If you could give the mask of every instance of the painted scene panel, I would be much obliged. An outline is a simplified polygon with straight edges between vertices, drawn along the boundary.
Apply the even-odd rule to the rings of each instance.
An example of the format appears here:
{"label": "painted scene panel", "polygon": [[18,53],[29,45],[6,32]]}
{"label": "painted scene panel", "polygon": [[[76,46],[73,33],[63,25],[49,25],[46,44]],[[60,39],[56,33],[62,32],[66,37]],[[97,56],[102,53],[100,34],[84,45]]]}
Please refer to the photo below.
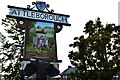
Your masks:
{"label": "painted scene panel", "polygon": [[28,21],[28,27],[26,33],[26,51],[25,58],[36,58],[42,60],[56,60],[57,57],[56,54],[57,56],[56,51],[56,43],[54,27],[54,23],[41,22],[33,21]]}

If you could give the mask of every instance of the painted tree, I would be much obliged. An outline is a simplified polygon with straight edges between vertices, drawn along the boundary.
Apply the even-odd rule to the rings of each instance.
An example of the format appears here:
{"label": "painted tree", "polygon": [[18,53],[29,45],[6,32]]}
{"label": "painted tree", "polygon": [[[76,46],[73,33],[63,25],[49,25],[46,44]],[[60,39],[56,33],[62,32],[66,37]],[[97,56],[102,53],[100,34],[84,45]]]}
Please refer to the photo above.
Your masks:
{"label": "painted tree", "polygon": [[120,68],[120,26],[116,26],[115,24],[107,24],[104,26],[100,20],[100,18],[99,18],[94,22],[91,20],[86,23],[83,32],[87,35],[83,36],[83,35],[79,37],[75,37],[74,40],[73,44],[71,44],[68,46],[79,49],[77,50],[79,51],[75,51],[73,50],[69,52],[70,54],[68,56],[71,62],[75,67],[76,65],[77,70],[78,70],[76,75],[82,77],[80,78],[89,79],[94,79],[99,80],[97,79],[105,80],[109,79],[109,80],[114,76],[118,74],[119,74]]}
{"label": "painted tree", "polygon": [[[20,80],[21,76],[22,78],[21,73],[21,69],[20,71],[21,66],[21,62],[20,60],[22,57],[24,49],[24,36],[25,30],[21,27],[20,26],[19,24],[18,26],[17,20],[12,18],[6,18],[2,20],[2,25],[4,25],[5,30],[8,34],[3,34],[5,35],[1,34],[0,39],[1,39],[0,41],[2,44],[2,46],[0,48],[0,52],[2,67],[2,72],[7,74],[4,75],[5,80]],[[20,24],[23,24],[23,22],[20,22]],[[9,36],[7,37],[6,35],[7,35]]]}

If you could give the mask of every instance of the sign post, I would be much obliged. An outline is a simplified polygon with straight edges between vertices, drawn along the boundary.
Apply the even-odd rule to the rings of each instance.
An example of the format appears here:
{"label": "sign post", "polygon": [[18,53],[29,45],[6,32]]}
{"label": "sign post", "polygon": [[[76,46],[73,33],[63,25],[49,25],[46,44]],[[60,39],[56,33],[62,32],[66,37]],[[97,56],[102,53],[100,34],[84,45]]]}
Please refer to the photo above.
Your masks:
{"label": "sign post", "polygon": [[[23,58],[24,61],[31,61],[30,65],[29,63],[29,67],[27,64],[25,70],[28,71],[28,70],[32,65],[32,68],[37,68],[37,72],[36,70],[33,71],[36,71],[36,79],[41,80],[46,80],[46,75],[49,75],[50,77],[57,76],[59,74],[59,70],[57,68],[53,67],[54,64],[51,65],[50,62],[54,63],[58,63],[63,61],[57,59],[57,54],[56,37],[56,33],[60,32],[62,29],[63,25],[68,26],[72,25],[68,23],[68,18],[71,16],[63,14],[53,13],[55,11],[48,9],[49,5],[44,2],[37,1],[32,3],[33,7],[32,7],[29,5],[27,5],[27,8],[25,8],[13,6],[8,5],[8,7],[10,11],[7,17],[16,19],[17,22],[20,27],[26,30],[25,39],[25,49],[23,57]],[[44,74],[44,78],[39,76],[42,75]],[[36,6],[37,10],[33,10]],[[35,61],[32,61],[31,60],[31,59],[35,59]],[[35,74],[32,74],[27,77],[34,75]],[[25,72],[25,71],[23,72],[27,74],[29,74]],[[41,69],[44,68],[43,70]],[[47,11],[44,11],[45,10]],[[53,71],[50,71],[51,70]],[[50,72],[47,72],[48,71]],[[50,74],[47,74],[48,73]]]}

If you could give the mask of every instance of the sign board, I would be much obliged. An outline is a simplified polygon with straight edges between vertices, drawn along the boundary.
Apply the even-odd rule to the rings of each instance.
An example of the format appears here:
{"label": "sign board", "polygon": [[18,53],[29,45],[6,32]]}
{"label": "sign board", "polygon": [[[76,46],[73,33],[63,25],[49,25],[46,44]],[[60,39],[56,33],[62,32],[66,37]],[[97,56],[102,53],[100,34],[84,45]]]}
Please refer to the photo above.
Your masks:
{"label": "sign board", "polygon": [[55,23],[59,23],[65,25],[70,25],[68,22],[69,15],[60,14],[47,12],[41,11],[31,10],[24,8],[17,7],[13,6],[8,6],[8,7],[10,11],[8,16],[15,17],[23,18],[37,20],[42,21]]}
{"label": "sign board", "polygon": [[[44,2],[42,2],[38,1],[33,3],[35,6],[32,8],[31,9],[29,4],[27,7],[28,8],[24,8],[12,6],[8,5],[9,10],[10,10],[8,15],[6,16],[8,17],[16,19],[16,20],[20,26],[26,30],[25,41],[25,53],[23,57],[27,59],[34,58],[44,61],[52,61],[57,60],[57,55],[56,38],[56,33],[61,31],[63,25],[68,26],[72,25],[68,23],[68,18],[71,16],[63,14],[53,13],[53,11],[48,10],[48,5]],[[36,7],[39,10],[34,10],[32,9]],[[46,9],[49,12],[44,11],[42,11]]]}

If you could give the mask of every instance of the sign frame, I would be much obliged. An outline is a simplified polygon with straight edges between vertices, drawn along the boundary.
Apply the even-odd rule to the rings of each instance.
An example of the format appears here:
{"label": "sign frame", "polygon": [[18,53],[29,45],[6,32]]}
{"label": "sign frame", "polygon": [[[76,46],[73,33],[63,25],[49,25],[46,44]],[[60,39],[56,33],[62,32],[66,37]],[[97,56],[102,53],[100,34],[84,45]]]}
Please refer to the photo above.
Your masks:
{"label": "sign frame", "polygon": [[[56,59],[54,60],[42,60],[40,61],[54,62],[58,62],[56,61],[60,62],[62,62],[58,60],[57,53],[57,44],[56,37],[56,33],[60,32],[62,29],[63,25],[67,26],[71,26],[72,25],[68,23],[68,18],[71,16],[68,15],[56,13],[53,13],[52,9],[50,12],[47,8],[47,7],[46,8],[48,12],[44,11],[43,12],[44,8],[43,10],[39,10],[37,7],[38,10],[33,10],[33,8],[30,8],[30,5],[27,6],[27,8],[12,6],[8,5],[8,7],[10,10],[9,15],[6,15],[6,17],[18,19],[24,20],[23,19],[27,21],[34,21],[50,23],[54,24],[54,32],[55,44],[54,43],[55,47],[55,53],[56,51],[55,55]],[[11,15],[11,11],[13,9],[15,9],[19,11],[22,10],[24,11],[24,15],[25,15],[25,12],[28,14],[26,15],[30,14],[28,13],[29,11],[32,12],[36,13],[40,13],[56,16],[58,16],[57,19],[60,17],[60,19],[64,19],[63,18],[67,20],[64,22],[54,21],[55,19],[52,21],[53,20],[49,20],[41,19],[34,18],[31,16],[25,16],[21,16],[20,13],[23,15],[20,11],[18,14],[20,15],[17,16],[16,12],[14,12],[13,11]],[[28,23],[25,28],[24,26],[25,32],[25,46],[24,44],[25,49],[23,53],[23,57],[25,58],[26,53],[27,55],[26,51],[26,47],[28,32],[27,33],[28,29],[27,26],[28,28]],[[56,26],[59,26],[60,28],[60,30],[58,30]],[[34,4],[32,3],[33,4],[31,5],[38,4],[34,2]],[[55,32],[56,29],[58,31]],[[14,14],[14,16],[13,14],[12,16],[13,12]],[[48,6],[49,5],[45,5],[47,6]],[[40,58],[35,58],[38,59]],[[25,11],[28,11],[28,12],[27,12]],[[50,17],[48,18],[50,19]]]}

